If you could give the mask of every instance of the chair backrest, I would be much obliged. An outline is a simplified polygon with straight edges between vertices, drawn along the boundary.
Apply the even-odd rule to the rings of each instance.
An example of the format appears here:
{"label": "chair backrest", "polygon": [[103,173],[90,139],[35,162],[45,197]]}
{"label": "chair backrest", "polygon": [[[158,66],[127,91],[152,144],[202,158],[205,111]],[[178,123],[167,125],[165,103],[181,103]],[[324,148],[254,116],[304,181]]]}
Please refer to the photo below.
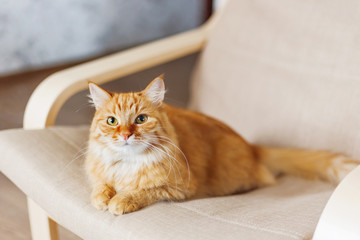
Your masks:
{"label": "chair backrest", "polygon": [[250,142],[278,146],[298,147],[312,149],[327,149],[348,154],[360,158],[360,0],[325,0],[311,1],[295,0],[291,1],[285,0],[272,1],[264,0],[232,0],[226,6],[221,18],[212,31],[207,45],[202,53],[193,77],[191,107],[226,122]]}

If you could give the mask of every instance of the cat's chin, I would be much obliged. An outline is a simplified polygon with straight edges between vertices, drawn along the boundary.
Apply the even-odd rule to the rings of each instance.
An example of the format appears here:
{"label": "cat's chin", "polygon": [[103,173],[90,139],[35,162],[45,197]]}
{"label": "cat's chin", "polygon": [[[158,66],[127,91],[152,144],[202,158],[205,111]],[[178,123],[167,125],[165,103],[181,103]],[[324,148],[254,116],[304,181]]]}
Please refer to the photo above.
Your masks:
{"label": "cat's chin", "polygon": [[125,163],[129,163],[140,164],[139,166],[143,164],[148,165],[157,161],[162,157],[162,153],[155,153],[152,151],[148,151],[147,147],[144,145],[133,144],[131,143],[127,145],[118,144],[110,145],[105,146],[95,141],[90,141],[90,145],[89,149],[100,159],[107,165],[111,165],[115,162],[121,160]]}
{"label": "cat's chin", "polygon": [[120,159],[127,158],[132,158],[138,155],[141,155],[145,153],[146,147],[141,145],[135,144],[116,144],[106,145],[106,146],[98,142],[94,141],[90,141],[89,146],[90,144],[89,148],[93,153],[107,162],[111,162],[116,161]]}
{"label": "cat's chin", "polygon": [[112,146],[111,148],[116,152],[124,156],[135,156],[140,154],[144,154],[146,147],[142,145],[135,144],[131,144],[127,143],[129,144],[123,144],[119,146],[117,145]]}

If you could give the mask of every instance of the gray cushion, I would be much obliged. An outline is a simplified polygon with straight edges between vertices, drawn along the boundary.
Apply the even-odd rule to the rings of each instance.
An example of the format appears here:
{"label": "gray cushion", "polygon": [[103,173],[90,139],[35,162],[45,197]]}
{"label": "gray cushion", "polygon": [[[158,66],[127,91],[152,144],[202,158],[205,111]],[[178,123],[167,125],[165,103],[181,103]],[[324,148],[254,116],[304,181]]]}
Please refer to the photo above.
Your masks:
{"label": "gray cushion", "polygon": [[31,198],[46,210],[53,219],[76,234],[85,239],[139,239],[143,240],[148,239],[309,239],[312,235],[320,215],[333,189],[331,185],[321,182],[315,182],[289,177],[281,178],[276,186],[269,187],[238,195],[204,199],[191,200],[183,202],[162,202],[133,213],[115,217],[108,212],[101,212],[92,207],[90,203],[90,188],[83,167],[83,163],[88,133],[88,126],[79,127],[55,127],[44,130],[8,130],[0,132],[0,170]]}

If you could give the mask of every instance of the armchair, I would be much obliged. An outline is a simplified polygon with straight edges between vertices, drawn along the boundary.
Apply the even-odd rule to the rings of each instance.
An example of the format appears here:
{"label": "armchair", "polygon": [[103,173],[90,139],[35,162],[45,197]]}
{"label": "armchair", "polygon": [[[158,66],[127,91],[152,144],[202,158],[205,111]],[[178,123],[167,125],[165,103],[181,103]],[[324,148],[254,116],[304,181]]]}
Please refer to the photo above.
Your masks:
{"label": "armchair", "polygon": [[58,111],[66,100],[75,93],[86,88],[88,80],[101,84],[198,51],[202,52],[194,73],[192,84],[192,97],[190,107],[216,117],[229,124],[249,141],[264,144],[317,149],[322,148],[346,153],[360,159],[360,151],[356,147],[360,134],[353,130],[360,127],[358,92],[360,73],[358,65],[360,59],[359,48],[353,40],[360,32],[356,26],[360,20],[360,16],[355,10],[356,1],[320,1],[309,4],[299,0],[290,2],[283,0],[276,2],[243,0],[231,1],[203,26],[197,29],[115,54],[55,73],[43,81],[30,98],[25,113],[23,130],[8,130],[0,133],[0,144],[3,156],[0,162],[0,170],[27,194],[33,240],[53,240],[57,238],[56,223],[61,224],[84,239],[238,239],[310,239],[312,235],[316,239],[357,239],[360,235],[360,198],[359,189],[360,167],[356,169],[345,178],[336,189],[331,184],[288,177],[282,177],[277,185],[234,196],[192,200],[181,203],[160,203],[131,214],[115,217],[106,212],[99,212],[90,206],[88,189],[81,162],[71,160],[83,158],[79,154],[87,139],[88,127],[53,127]]}

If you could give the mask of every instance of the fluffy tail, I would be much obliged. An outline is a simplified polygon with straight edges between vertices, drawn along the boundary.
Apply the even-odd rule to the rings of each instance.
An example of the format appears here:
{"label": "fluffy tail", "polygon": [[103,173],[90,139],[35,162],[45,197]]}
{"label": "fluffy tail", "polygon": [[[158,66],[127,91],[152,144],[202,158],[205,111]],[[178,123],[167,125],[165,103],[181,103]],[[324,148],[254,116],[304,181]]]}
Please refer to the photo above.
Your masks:
{"label": "fluffy tail", "polygon": [[315,151],[296,149],[276,148],[260,146],[255,146],[254,148],[258,159],[275,175],[284,174],[299,176],[310,179],[319,179],[336,183],[340,182],[351,170],[358,166],[360,162],[352,159],[344,155],[325,151]]}

